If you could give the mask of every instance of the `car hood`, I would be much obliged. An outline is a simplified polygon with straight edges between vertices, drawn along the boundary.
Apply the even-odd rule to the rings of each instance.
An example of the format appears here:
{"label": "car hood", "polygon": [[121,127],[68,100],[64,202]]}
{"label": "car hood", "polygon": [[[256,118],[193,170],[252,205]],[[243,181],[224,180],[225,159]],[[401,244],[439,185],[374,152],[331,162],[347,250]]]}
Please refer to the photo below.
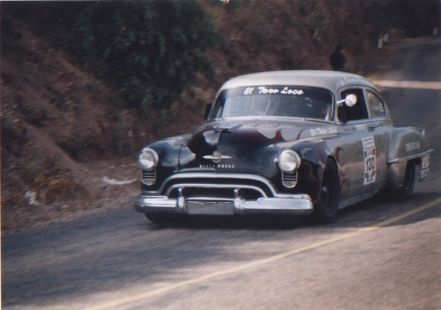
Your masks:
{"label": "car hood", "polygon": [[250,172],[255,173],[267,167],[275,167],[274,162],[282,147],[290,147],[299,140],[316,138],[326,135],[336,133],[336,128],[332,124],[308,121],[282,121],[256,120],[242,121],[228,121],[207,123],[198,129],[189,139],[185,146],[182,146],[180,154],[180,170],[191,169],[199,169],[234,170],[238,172]]}

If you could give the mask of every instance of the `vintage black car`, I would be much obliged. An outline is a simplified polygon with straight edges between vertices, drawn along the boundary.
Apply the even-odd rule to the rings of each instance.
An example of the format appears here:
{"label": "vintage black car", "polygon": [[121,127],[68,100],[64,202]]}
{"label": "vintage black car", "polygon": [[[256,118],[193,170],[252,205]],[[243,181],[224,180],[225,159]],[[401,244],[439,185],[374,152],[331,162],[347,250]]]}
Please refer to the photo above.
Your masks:
{"label": "vintage black car", "polygon": [[222,86],[209,106],[205,123],[193,133],[157,141],[143,148],[139,156],[139,163],[142,170],[142,191],[135,204],[136,210],[143,213],[153,222],[160,222],[172,215],[189,215],[284,214],[288,215],[311,214],[323,222],[329,222],[334,219],[338,210],[368,198],[385,188],[398,191],[400,196],[413,194],[416,181],[428,176],[430,152],[423,129],[412,127],[393,127],[387,106],[378,89],[363,77],[348,73],[324,71],[276,71],[244,75],[229,80]]}

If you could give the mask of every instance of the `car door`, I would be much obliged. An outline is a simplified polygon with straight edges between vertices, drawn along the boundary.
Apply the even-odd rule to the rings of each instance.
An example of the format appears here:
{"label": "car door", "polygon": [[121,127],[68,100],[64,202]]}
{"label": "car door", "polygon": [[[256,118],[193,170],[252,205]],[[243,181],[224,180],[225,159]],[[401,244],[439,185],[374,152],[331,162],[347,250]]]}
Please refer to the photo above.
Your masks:
{"label": "car door", "polygon": [[392,126],[390,118],[388,117],[384,101],[382,98],[374,89],[366,88],[365,91],[365,95],[369,119],[367,126],[368,134],[374,137],[376,152],[376,188],[380,187],[385,184],[387,177],[387,160],[391,126]]}
{"label": "car door", "polygon": [[[350,189],[349,197],[371,193],[380,188],[386,177],[385,172],[386,156],[385,152],[386,148],[383,127],[385,119],[380,117],[374,117],[370,118],[370,114],[367,103],[366,97],[368,93],[363,87],[353,87],[341,91],[340,97],[344,98],[349,94],[354,94],[357,98],[357,102],[353,107],[344,106],[339,117],[343,121],[344,125],[345,139],[343,143],[342,148],[346,154],[349,175]],[[372,97],[369,92],[370,99],[374,103],[376,97]],[[372,103],[372,110],[374,106]]]}

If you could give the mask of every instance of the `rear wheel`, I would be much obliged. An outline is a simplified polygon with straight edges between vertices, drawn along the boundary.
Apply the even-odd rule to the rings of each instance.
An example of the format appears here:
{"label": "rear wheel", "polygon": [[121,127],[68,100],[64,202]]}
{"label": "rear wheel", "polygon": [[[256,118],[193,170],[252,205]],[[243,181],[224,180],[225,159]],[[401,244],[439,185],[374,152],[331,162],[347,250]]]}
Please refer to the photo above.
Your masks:
{"label": "rear wheel", "polygon": [[338,209],[339,197],[339,182],[338,171],[336,166],[334,162],[330,159],[328,159],[326,164],[322,182],[320,191],[320,195],[318,200],[314,207],[314,217],[321,223],[329,223],[335,220],[337,213]]}

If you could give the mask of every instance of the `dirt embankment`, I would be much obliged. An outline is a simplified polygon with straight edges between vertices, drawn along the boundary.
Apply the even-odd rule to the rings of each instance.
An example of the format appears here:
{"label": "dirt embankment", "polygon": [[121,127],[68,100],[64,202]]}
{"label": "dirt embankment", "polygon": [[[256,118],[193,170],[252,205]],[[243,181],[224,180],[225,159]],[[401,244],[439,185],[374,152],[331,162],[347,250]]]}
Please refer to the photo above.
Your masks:
{"label": "dirt embankment", "polygon": [[26,24],[7,16],[7,20],[4,24],[2,36],[1,80],[2,88],[2,214],[3,230],[62,215],[52,212],[54,208],[69,212],[73,205],[83,205],[79,208],[88,208],[90,201],[96,201],[101,184],[94,179],[102,174],[95,175],[95,169],[90,169],[85,163],[99,159],[111,160],[118,156],[126,156],[140,146],[152,134],[151,125],[140,119],[136,110],[127,109],[118,96],[90,74],[80,70],[60,51],[52,49],[46,42],[35,36]]}

